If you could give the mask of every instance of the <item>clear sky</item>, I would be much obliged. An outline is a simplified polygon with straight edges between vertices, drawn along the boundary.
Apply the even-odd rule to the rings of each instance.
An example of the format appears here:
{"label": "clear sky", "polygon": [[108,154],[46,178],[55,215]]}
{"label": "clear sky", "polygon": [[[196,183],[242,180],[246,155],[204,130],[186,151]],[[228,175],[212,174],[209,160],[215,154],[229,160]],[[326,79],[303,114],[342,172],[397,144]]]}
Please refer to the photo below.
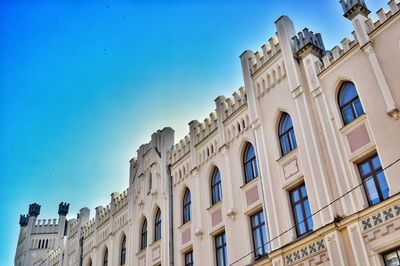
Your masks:
{"label": "clear sky", "polygon": [[[331,48],[352,31],[351,23],[342,17],[341,5],[335,0],[289,0],[285,1],[255,0],[240,1],[230,0],[113,1],[91,0],[74,1],[26,0],[1,0],[0,5],[0,186],[1,190],[0,221],[0,265],[12,265],[19,231],[19,214],[25,214],[30,203],[36,202],[42,205],[40,218],[57,218],[58,202],[65,201],[71,203],[69,218],[73,218],[82,206],[91,208],[108,203],[112,192],[124,190],[128,184],[128,161],[134,156],[139,145],[148,141],[152,132],[166,126],[175,128],[177,140],[188,132],[188,122],[196,118],[200,121],[215,109],[214,100],[219,94],[228,96],[243,84],[239,56],[246,49],[257,51],[276,31],[274,22],[282,13],[292,18],[298,31],[305,27],[322,34],[327,48]],[[366,0],[375,18],[374,12],[385,5],[386,0]]]}

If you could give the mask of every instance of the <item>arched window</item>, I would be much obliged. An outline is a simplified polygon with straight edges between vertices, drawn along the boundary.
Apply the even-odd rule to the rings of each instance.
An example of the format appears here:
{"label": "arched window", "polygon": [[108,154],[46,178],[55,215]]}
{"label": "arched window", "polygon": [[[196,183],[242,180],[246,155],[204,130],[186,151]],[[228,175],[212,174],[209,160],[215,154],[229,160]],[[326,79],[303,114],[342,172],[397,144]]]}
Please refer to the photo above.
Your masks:
{"label": "arched window", "polygon": [[148,220],[144,219],[141,230],[141,246],[140,244],[141,250],[142,250],[146,248],[147,246],[147,221]]}
{"label": "arched window", "polygon": [[293,150],[297,147],[297,143],[291,117],[286,113],[283,113],[279,125],[279,136],[282,155],[283,156],[287,154]]}
{"label": "arched window", "polygon": [[151,172],[149,176],[148,187],[148,194],[150,194],[152,189],[152,175]]}
{"label": "arched window", "polygon": [[183,199],[183,225],[191,220],[191,193],[189,189],[187,188],[186,188]]}
{"label": "arched window", "polygon": [[126,237],[124,234],[121,245],[120,261],[120,265],[125,265],[126,259]]}
{"label": "arched window", "polygon": [[222,194],[221,177],[218,168],[215,168],[211,180],[211,191],[212,205],[213,205],[219,202],[222,198]]}
{"label": "arched window", "polygon": [[89,261],[87,265],[90,266],[92,266],[92,261],[90,257],[89,260]]}
{"label": "arched window", "polygon": [[108,266],[108,249],[107,247],[104,253],[103,264],[103,266]]}
{"label": "arched window", "polygon": [[155,234],[154,241],[158,241],[157,240],[161,239],[161,212],[159,208],[158,209],[155,216]]}
{"label": "arched window", "polygon": [[245,182],[247,183],[254,179],[254,178],[258,176],[258,172],[257,163],[255,152],[253,145],[249,143],[247,143],[244,153],[243,160],[244,169],[245,173]]}
{"label": "arched window", "polygon": [[338,101],[343,121],[346,126],[348,124],[364,113],[364,111],[354,84],[350,82],[344,82],[341,87],[338,96]]}

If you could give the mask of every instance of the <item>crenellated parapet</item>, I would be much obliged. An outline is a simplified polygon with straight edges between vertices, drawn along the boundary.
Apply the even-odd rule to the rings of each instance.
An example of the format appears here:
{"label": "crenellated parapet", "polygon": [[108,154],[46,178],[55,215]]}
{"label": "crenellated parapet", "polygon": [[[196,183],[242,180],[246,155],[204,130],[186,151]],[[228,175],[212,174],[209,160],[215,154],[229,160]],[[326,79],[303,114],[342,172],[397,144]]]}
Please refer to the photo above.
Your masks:
{"label": "crenellated parapet", "polygon": [[359,14],[363,15],[363,16],[367,17],[370,12],[364,0],[340,0],[344,14],[344,18],[345,17],[351,20],[356,16]]}
{"label": "crenellated parapet", "polygon": [[232,94],[232,96],[226,99],[224,96],[219,96],[216,100],[216,104],[221,106],[222,110],[223,110],[222,115],[223,115],[222,120],[224,121],[228,118],[234,113],[241,107],[246,104],[247,104],[247,95],[245,87],[242,86],[236,91]]}
{"label": "crenellated parapet", "polygon": [[389,19],[399,12],[400,8],[400,2],[397,0],[392,0],[388,2],[388,7],[389,9],[390,10],[386,11],[382,8],[379,9],[376,13],[377,17],[376,19],[372,18],[368,18],[365,22],[367,27],[368,33],[371,33],[382,25]]}
{"label": "crenellated parapet", "polygon": [[120,210],[128,204],[128,189],[127,189],[122,192],[123,193],[118,193],[112,194],[112,200],[111,204],[115,205],[114,206],[114,212],[118,212]]}
{"label": "crenellated parapet", "polygon": [[109,203],[106,207],[96,208],[96,219],[98,228],[100,226],[107,221],[108,221],[111,216],[111,206]]}
{"label": "crenellated parapet", "polygon": [[83,237],[86,238],[92,234],[95,230],[96,226],[96,222],[95,218],[92,218],[90,221],[83,226]]}
{"label": "crenellated parapet", "polygon": [[169,162],[170,164],[174,164],[183,157],[190,152],[190,135],[187,135],[177,143],[169,152]]}
{"label": "crenellated parapet", "polygon": [[307,55],[311,53],[318,57],[322,57],[325,51],[325,48],[323,42],[322,37],[320,33],[314,33],[307,28],[306,28],[301,32],[299,32],[296,37],[295,35],[292,39],[293,43],[293,48],[296,55],[297,56],[301,59],[305,57]]}
{"label": "crenellated parapet", "polygon": [[261,50],[255,52],[252,57],[249,58],[249,68],[252,74],[256,73],[260,68],[266,64],[281,50],[278,38],[277,36],[271,36],[273,37],[269,38],[268,42],[263,45],[262,44]]}
{"label": "crenellated parapet", "polygon": [[71,219],[68,223],[68,237],[70,238],[74,238],[76,235],[78,231],[79,224],[79,220],[75,219]]}
{"label": "crenellated parapet", "polygon": [[32,234],[57,234],[58,232],[58,223],[57,219],[38,219],[32,229]]}
{"label": "crenellated parapet", "polygon": [[215,130],[218,127],[217,122],[217,116],[216,112],[211,112],[208,117],[205,118],[203,122],[199,122],[195,120],[194,120],[192,124],[191,129],[194,133],[195,139],[193,140],[195,145],[199,143]]}

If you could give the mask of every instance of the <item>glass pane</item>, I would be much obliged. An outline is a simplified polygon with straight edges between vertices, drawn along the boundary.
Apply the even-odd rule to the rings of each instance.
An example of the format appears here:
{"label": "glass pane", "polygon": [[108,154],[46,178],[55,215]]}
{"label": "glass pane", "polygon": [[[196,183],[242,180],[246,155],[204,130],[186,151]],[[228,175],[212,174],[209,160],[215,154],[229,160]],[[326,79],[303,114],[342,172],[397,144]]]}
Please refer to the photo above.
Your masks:
{"label": "glass pane", "polygon": [[372,164],[374,169],[378,169],[381,168],[381,163],[379,158],[376,154],[371,160]]}
{"label": "glass pane", "polygon": [[248,182],[252,180],[254,178],[253,175],[251,162],[245,165],[246,169],[245,172],[246,170],[246,181]]}
{"label": "glass pane", "polygon": [[376,178],[377,178],[378,183],[380,188],[383,199],[387,199],[389,196],[389,186],[388,186],[386,178],[383,171],[382,171],[378,173]]}
{"label": "glass pane", "polygon": [[252,162],[252,164],[254,172],[255,177],[259,176],[258,171],[257,161],[255,158]]}
{"label": "glass pane", "polygon": [[359,168],[360,168],[361,175],[364,177],[365,177],[371,173],[371,169],[368,162],[364,162],[366,163],[361,164]]}
{"label": "glass pane", "polygon": [[293,191],[292,192],[293,199],[295,202],[299,200],[300,198],[299,190],[297,189]]}
{"label": "glass pane", "polygon": [[308,229],[311,230],[313,229],[313,222],[312,215],[310,207],[309,202],[307,199],[305,202],[304,200],[304,205],[305,213],[309,229],[308,227]]}
{"label": "glass pane", "polygon": [[353,103],[355,111],[357,115],[357,117],[362,115],[363,113],[364,115],[364,111],[361,104],[360,100],[357,98]]}
{"label": "glass pane", "polygon": [[342,109],[342,112],[345,124],[347,124],[354,120],[355,119],[352,108],[350,105]]}
{"label": "glass pane", "polygon": [[288,114],[284,114],[282,120],[280,129],[280,133],[282,133],[286,131],[292,127],[292,122],[290,116]]}
{"label": "glass pane", "polygon": [[367,194],[369,198],[370,203],[373,205],[380,202],[379,196],[374,182],[372,178],[368,178],[370,179],[366,179],[364,184],[366,191],[367,189]]}
{"label": "glass pane", "polygon": [[268,252],[268,244],[267,246],[268,241],[267,236],[265,223],[262,227],[262,233],[264,241],[263,240],[264,244],[263,249],[265,252]]}
{"label": "glass pane", "polygon": [[301,191],[302,198],[303,198],[307,197],[307,193],[305,185],[302,185],[300,189]]}
{"label": "glass pane", "polygon": [[302,209],[300,204],[299,204],[295,206],[296,219],[298,219],[294,222],[296,222],[298,228],[299,234],[302,234],[306,232],[306,229],[304,219],[305,217],[303,215]]}
{"label": "glass pane", "polygon": [[292,149],[296,148],[297,147],[297,143],[295,134],[294,130],[291,130],[290,132],[290,136],[292,145]]}
{"label": "glass pane", "polygon": [[288,134],[286,134],[281,137],[281,143],[283,155],[285,155],[290,152],[291,148],[290,150],[289,138]]}
{"label": "glass pane", "polygon": [[340,106],[343,106],[356,96],[357,96],[357,91],[356,93],[355,87],[353,83],[348,82],[343,85],[339,96],[339,102]]}
{"label": "glass pane", "polygon": [[248,161],[252,159],[254,157],[255,157],[254,149],[252,145],[250,144],[248,144],[246,157],[246,161]]}

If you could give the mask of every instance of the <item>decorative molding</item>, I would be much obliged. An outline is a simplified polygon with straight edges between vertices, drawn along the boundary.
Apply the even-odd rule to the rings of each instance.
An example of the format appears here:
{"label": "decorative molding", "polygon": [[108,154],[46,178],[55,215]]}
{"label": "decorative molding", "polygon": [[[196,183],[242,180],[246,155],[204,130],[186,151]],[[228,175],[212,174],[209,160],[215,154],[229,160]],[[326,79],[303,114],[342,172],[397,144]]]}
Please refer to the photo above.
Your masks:
{"label": "decorative molding", "polygon": [[323,252],[327,250],[327,248],[323,239],[319,239],[309,244],[303,246],[294,251],[287,255],[285,255],[285,265],[288,265],[287,266],[296,264],[304,260],[315,256],[318,254]]}
{"label": "decorative molding", "polygon": [[373,229],[379,225],[380,225],[398,218],[400,218],[400,202],[396,202],[396,203],[385,207],[369,216],[368,216],[364,218],[360,221],[360,226],[363,233],[365,233]]}

